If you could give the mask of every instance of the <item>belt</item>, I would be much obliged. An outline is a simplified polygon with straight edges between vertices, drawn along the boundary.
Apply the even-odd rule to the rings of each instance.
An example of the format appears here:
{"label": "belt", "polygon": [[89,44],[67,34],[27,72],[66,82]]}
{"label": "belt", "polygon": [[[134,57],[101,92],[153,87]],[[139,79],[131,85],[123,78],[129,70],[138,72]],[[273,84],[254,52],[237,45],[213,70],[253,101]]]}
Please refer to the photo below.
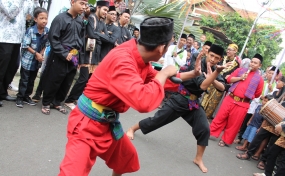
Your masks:
{"label": "belt", "polygon": [[112,110],[112,109],[102,105],[95,103],[97,102],[92,101],[92,107],[96,109],[101,113],[104,111],[102,110]]}
{"label": "belt", "polygon": [[190,100],[197,100],[198,98],[196,95],[192,94],[189,96],[187,96],[185,95],[186,98]]}
{"label": "belt", "polygon": [[236,102],[250,102],[250,99],[248,98],[241,98],[237,96],[236,96],[232,93],[230,93],[229,96],[233,98]]}

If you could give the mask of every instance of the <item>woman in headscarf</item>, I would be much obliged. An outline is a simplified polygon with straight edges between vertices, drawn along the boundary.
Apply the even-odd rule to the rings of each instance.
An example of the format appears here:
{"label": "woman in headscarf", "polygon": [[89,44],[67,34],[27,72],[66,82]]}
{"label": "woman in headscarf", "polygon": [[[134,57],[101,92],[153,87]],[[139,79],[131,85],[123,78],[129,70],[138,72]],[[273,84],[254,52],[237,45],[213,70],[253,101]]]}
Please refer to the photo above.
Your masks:
{"label": "woman in headscarf", "polygon": [[[220,102],[223,96],[224,92],[218,91],[217,88],[216,90],[212,84],[207,90],[202,100],[202,103],[201,103],[205,110],[207,118],[212,118],[214,113]],[[233,63],[231,67],[226,68],[220,73],[224,79],[226,79],[228,75],[229,75],[240,66],[241,61],[237,55],[238,50],[238,46],[235,44],[230,44],[227,49],[226,52],[227,55],[225,56],[223,60],[220,64],[222,65],[228,63],[228,62],[232,62]],[[226,93],[230,86],[230,84],[226,84],[226,87],[225,91]]]}

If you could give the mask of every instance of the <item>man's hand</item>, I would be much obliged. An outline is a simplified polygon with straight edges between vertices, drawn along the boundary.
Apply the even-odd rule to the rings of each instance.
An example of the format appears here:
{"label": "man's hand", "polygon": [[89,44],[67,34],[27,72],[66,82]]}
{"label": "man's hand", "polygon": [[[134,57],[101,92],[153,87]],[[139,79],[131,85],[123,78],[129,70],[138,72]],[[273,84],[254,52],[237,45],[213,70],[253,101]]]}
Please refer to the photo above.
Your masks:
{"label": "man's hand", "polygon": [[245,80],[247,78],[248,74],[247,73],[243,73],[245,74],[241,75],[240,79],[241,77],[241,80]]}
{"label": "man's hand", "polygon": [[233,65],[233,63],[231,62],[229,62],[225,64],[221,66],[222,65],[218,65],[217,64],[216,69],[218,73],[222,72],[222,70],[229,67]]}
{"label": "man's hand", "polygon": [[207,62],[207,73],[203,72],[204,76],[207,78],[212,74],[212,70],[209,62]]}
{"label": "man's hand", "polygon": [[177,53],[175,52],[173,52],[173,57],[177,57]]}
{"label": "man's hand", "polygon": [[201,58],[200,59],[204,56],[206,56],[206,54],[202,49],[201,51],[198,55],[197,58]]}
{"label": "man's hand", "polygon": [[38,53],[37,52],[35,56],[36,60],[40,61],[38,62],[43,62],[44,60],[43,56],[41,55],[43,54]]}
{"label": "man's hand", "polygon": [[201,71],[201,58],[203,57],[197,57],[195,62],[195,66],[194,71],[195,76],[200,76],[202,72]]}
{"label": "man's hand", "polygon": [[281,134],[282,130],[282,128],[281,124],[277,124],[275,127],[275,132],[278,132],[276,133]]}
{"label": "man's hand", "polygon": [[177,74],[177,70],[175,66],[171,65],[168,66],[160,71],[164,75],[168,78],[172,76],[175,76]]}
{"label": "man's hand", "polygon": [[67,61],[70,61],[71,60],[73,55],[71,54],[73,53],[69,53],[66,58]]}

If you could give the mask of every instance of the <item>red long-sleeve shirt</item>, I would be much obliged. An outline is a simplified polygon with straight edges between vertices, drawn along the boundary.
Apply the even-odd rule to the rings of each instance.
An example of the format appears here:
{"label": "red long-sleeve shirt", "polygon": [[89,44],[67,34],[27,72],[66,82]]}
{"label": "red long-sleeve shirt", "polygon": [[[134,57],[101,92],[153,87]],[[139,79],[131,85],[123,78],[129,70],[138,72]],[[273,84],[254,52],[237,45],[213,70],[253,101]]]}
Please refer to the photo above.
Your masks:
{"label": "red long-sleeve shirt", "polygon": [[[245,98],[245,94],[248,87],[253,76],[254,76],[255,72],[254,73],[253,71],[249,73],[247,77],[243,82],[243,80],[239,81],[239,82],[233,93],[234,95],[239,97],[241,98]],[[260,80],[254,95],[255,96],[250,99],[253,99],[259,97],[262,93],[264,82],[263,78],[260,75]],[[227,82],[230,82],[231,78],[234,77],[238,77],[238,72],[239,72],[241,68],[237,68],[227,79]]]}
{"label": "red long-sleeve shirt", "polygon": [[179,84],[175,84],[168,80],[163,88],[159,81],[154,78],[157,73],[148,62],[146,65],[141,57],[136,45],[137,45],[136,41],[133,39],[113,49],[103,60],[99,65],[89,80],[85,89],[84,94],[93,101],[97,103],[108,107],[120,113],[125,112],[131,107],[140,112],[148,112],[153,110],[158,107],[164,97],[164,88],[167,90],[177,91]]}

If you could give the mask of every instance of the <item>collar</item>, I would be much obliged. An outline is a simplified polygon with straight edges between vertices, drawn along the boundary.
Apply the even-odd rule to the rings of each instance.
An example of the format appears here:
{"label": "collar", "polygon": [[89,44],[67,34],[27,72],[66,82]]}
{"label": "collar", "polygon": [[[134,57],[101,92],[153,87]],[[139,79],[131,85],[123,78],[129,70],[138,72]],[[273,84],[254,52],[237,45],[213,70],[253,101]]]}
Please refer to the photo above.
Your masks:
{"label": "collar", "polygon": [[[33,27],[32,25],[33,31],[34,34],[38,34],[39,33],[38,30],[37,25],[36,23]],[[45,30],[44,29],[44,31],[45,31]]]}
{"label": "collar", "polygon": [[[37,25],[36,23],[33,27],[32,25],[33,31],[34,34],[39,34],[37,26]],[[46,27],[45,27],[42,34],[40,35],[44,35],[48,33],[46,32],[48,32]]]}
{"label": "collar", "polygon": [[145,63],[142,58],[137,48],[137,40],[135,39],[131,39],[130,41],[130,45],[129,45],[131,48],[131,50],[134,56],[135,56],[135,60],[136,60],[139,67],[140,68],[146,68],[144,67],[149,66],[149,63]]}
{"label": "collar", "polygon": [[[201,59],[201,71],[207,73],[207,66],[206,57],[205,57]],[[211,69],[213,73],[215,70],[215,66],[212,66]]]}

